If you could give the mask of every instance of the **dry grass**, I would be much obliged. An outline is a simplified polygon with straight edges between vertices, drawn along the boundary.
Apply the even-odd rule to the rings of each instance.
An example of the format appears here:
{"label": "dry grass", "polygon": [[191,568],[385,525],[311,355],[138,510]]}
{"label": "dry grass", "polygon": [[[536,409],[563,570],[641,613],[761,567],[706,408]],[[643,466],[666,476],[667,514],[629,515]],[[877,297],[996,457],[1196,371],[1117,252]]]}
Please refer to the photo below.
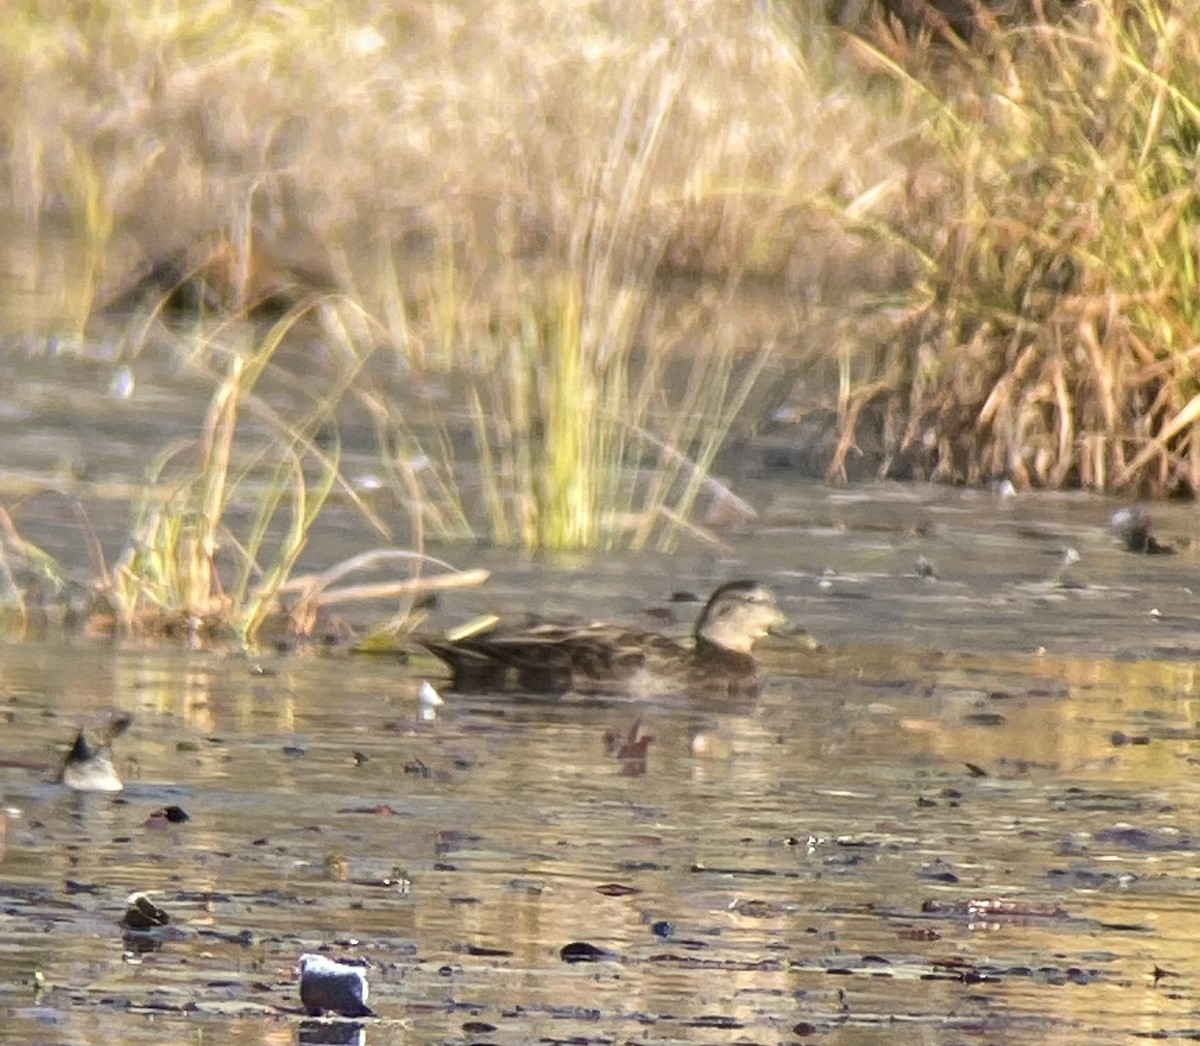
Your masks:
{"label": "dry grass", "polygon": [[[318,312],[336,356],[392,354],[425,418],[365,377],[343,391],[373,419],[388,475],[412,506],[413,540],[485,532],[493,541],[542,547],[669,544],[714,505],[737,501],[711,469],[731,428],[752,429],[778,399],[836,411],[841,438],[828,473],[836,478],[865,436],[882,448],[876,471],[979,483],[1004,474],[1023,484],[1194,492],[1200,482],[1196,356],[1194,155],[1200,55],[1190,26],[1197,5],[1175,0],[1106,0],[1049,23],[987,24],[972,48],[932,48],[866,11],[862,37],[831,29],[813,4],[739,5],[706,0],[664,2],[409,2],[135,5],[18,0],[0,48],[0,135],[10,159],[0,178],[10,236],[7,261],[24,288],[7,321],[80,326],[166,257],[173,280],[201,272],[218,290],[201,301],[238,313],[282,290],[296,298],[335,285]],[[125,352],[145,351],[142,333],[126,337]],[[464,433],[481,468],[461,460]]]}
{"label": "dry grass", "polygon": [[[349,305],[324,311],[338,342],[365,353],[383,341],[420,382],[444,370],[466,375],[442,419],[471,414],[476,454],[492,464],[474,481],[440,453],[455,442],[447,422],[419,433],[373,388],[360,390],[381,427],[433,462],[413,490],[427,523],[451,535],[483,526],[493,540],[547,548],[669,541],[720,484],[707,470],[754,385],[738,358],[757,376],[775,350],[774,373],[797,371],[826,350],[801,344],[805,333],[834,332],[848,272],[855,292],[897,279],[893,262],[860,248],[858,228],[843,229],[842,212],[881,207],[904,177],[888,146],[905,131],[890,108],[845,90],[846,59],[819,19],[797,33],[762,10],[697,0],[648,7],[631,3],[382,3],[246,5],[216,0],[189,6],[66,5],[25,0],[18,7],[0,94],[32,96],[0,124],[13,158],[5,188],[14,218],[40,247],[22,260],[32,300],[61,323],[81,324],[97,307],[120,297],[153,265],[173,282],[198,274],[227,288],[216,298],[235,311],[276,287],[335,284]],[[746,308],[745,285],[771,297],[772,308]],[[628,465],[658,461],[661,475],[628,478]]]}
{"label": "dry grass", "polygon": [[943,187],[938,206],[910,214],[897,235],[909,240],[923,264],[898,335],[851,397],[856,411],[870,405],[898,435],[896,453],[936,478],[975,484],[1007,475],[1020,485],[1087,488],[1144,494],[1195,493],[1200,489],[1200,387],[1195,378],[1200,327],[1195,290],[1200,195],[1193,173],[1200,126],[1200,43],[1192,29],[1198,4],[1133,0],[1081,8],[1075,18],[997,29],[979,50],[963,51],[949,67],[936,70],[899,35],[877,37],[878,51],[862,52],[929,102],[929,130]]}

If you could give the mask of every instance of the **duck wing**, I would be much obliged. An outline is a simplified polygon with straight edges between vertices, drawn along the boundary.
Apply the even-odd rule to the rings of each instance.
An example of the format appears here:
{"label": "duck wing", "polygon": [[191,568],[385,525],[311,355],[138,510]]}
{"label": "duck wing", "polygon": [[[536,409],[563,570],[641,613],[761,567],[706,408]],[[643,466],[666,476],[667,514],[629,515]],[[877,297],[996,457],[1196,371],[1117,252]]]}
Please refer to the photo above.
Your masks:
{"label": "duck wing", "polygon": [[687,657],[687,651],[661,635],[608,624],[595,624],[582,626],[542,623],[519,629],[497,629],[452,642],[426,640],[423,645],[451,667],[453,674],[452,688],[458,690],[499,689],[560,695],[574,689],[589,691],[618,690],[654,656]]}

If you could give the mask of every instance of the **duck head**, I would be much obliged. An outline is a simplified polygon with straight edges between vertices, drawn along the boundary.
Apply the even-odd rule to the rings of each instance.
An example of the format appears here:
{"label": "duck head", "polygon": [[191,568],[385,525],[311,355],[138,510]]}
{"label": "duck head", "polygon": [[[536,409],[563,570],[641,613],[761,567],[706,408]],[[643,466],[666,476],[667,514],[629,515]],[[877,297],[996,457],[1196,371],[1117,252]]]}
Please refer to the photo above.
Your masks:
{"label": "duck head", "polygon": [[789,621],[779,606],[772,590],[750,579],[725,583],[714,592],[698,618],[695,629],[696,640],[726,651],[744,654],[750,653],[756,641],[785,628]]}

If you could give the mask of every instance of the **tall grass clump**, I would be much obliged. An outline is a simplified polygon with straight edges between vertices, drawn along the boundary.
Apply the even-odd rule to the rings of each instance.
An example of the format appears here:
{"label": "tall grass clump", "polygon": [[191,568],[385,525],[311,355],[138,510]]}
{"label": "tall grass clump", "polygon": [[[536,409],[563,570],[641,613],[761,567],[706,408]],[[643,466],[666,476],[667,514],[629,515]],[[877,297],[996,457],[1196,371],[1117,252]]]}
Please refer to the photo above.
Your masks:
{"label": "tall grass clump", "polygon": [[[843,201],[871,196],[898,168],[880,155],[884,114],[871,102],[858,103],[840,93],[837,48],[815,19],[804,50],[768,16],[707,3],[623,11],[623,19],[600,20],[592,7],[524,8],[501,24],[484,18],[464,27],[447,74],[420,95],[422,109],[443,105],[435,122],[450,174],[479,193],[434,229],[436,268],[402,303],[403,289],[366,280],[360,294],[385,301],[388,330],[418,374],[440,369],[461,377],[479,469],[465,472],[463,499],[474,504],[492,541],[544,548],[671,546],[683,532],[704,535],[695,517],[748,514],[750,509],[713,470],[729,433],[753,428],[746,406],[773,380],[802,369],[826,350],[799,337],[841,304],[833,265],[819,256],[826,245],[850,253],[837,225]],[[483,84],[466,110],[460,99],[464,84]],[[879,258],[863,263],[864,281],[878,280]],[[391,252],[375,272],[396,277]],[[746,302],[755,293],[769,304],[756,310]],[[808,284],[824,280],[831,300]]]}
{"label": "tall grass clump", "polygon": [[[338,303],[314,300],[296,308],[254,337],[246,324],[234,322],[193,332],[190,342],[176,347],[190,369],[207,379],[213,390],[196,440],[182,440],[164,449],[149,466],[125,552],[111,569],[101,562],[99,591],[123,634],[177,635],[196,643],[222,638],[252,645],[268,623],[273,635],[310,639],[326,624],[324,635],[349,634],[344,626],[332,624],[328,608],[346,603],[400,599],[401,610],[392,617],[388,631],[403,631],[417,620],[411,613],[417,599],[439,589],[480,584],[487,572],[458,570],[422,554],[421,490],[410,491],[414,549],[375,548],[307,574],[297,572],[301,557],[332,495],[380,537],[390,539],[392,530],[342,473],[338,421],[361,404],[370,387],[361,374],[370,357],[330,343],[319,380],[313,383],[304,359],[289,358],[288,338],[312,311]],[[352,574],[387,572],[381,580],[350,582]]]}
{"label": "tall grass clump", "polygon": [[[353,390],[379,434],[384,469],[431,533],[546,548],[668,544],[713,518],[744,517],[750,510],[717,470],[729,434],[746,434],[797,385],[849,418],[875,352],[858,344],[879,318],[861,314],[877,300],[899,301],[925,260],[896,229],[918,128],[933,106],[863,70],[817,5],[744,5],[708,0],[596,5],[585,0],[449,0],[399,7],[385,0],[249,5],[229,0],[137,5],[16,0],[0,51],[0,138],[12,162],[0,170],[0,197],[26,272],[25,304],[36,303],[48,325],[120,323],[131,293],[194,284],[203,311],[241,315],[277,290],[340,288],[346,308],[324,310],[330,341],[404,379],[371,381]],[[303,441],[284,431],[280,444],[325,475]],[[295,460],[284,453],[292,494]]]}
{"label": "tall grass clump", "polygon": [[1195,178],[1200,136],[1200,38],[1194,31],[1200,4],[1170,0],[1103,0],[1048,22],[1036,20],[995,30],[955,54],[939,53],[937,61],[898,34],[879,33],[865,60],[891,78],[928,117],[912,175],[938,186],[893,226],[898,240],[908,243],[920,266],[903,320],[852,390],[852,423],[868,415],[894,433],[892,459],[938,478],[974,484],[1007,475],[1020,484],[1156,494],[1197,492],[1200,486],[1200,385],[1196,378],[1200,327],[1195,286],[1200,228],[1200,185]]}
{"label": "tall grass clump", "polygon": [[[330,423],[346,389],[333,383],[294,417],[272,407],[255,392],[296,317],[289,316],[274,326],[256,343],[240,344],[235,333],[228,342],[211,333],[193,350],[215,384],[198,441],[183,441],[162,451],[150,467],[126,552],[111,570],[104,569],[102,589],[125,632],[177,632],[196,640],[229,634],[244,642],[252,640],[270,612],[277,610],[276,597],[281,586],[290,578],[313,524],[340,476],[336,441],[317,442],[317,432]],[[258,439],[237,441],[239,426],[246,427],[248,419],[258,427]],[[228,565],[219,569],[218,552]]]}

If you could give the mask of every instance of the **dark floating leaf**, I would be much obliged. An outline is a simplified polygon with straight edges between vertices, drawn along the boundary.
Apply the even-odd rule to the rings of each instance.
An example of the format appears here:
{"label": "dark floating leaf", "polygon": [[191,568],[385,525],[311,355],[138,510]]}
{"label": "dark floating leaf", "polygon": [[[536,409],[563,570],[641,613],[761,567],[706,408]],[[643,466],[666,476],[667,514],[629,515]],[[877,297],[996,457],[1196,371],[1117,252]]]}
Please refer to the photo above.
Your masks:
{"label": "dark floating leaf", "polygon": [[1057,868],[1047,871],[1047,878],[1060,886],[1064,884],[1073,889],[1081,889],[1124,888],[1137,881],[1139,877],[1131,873],[1102,871],[1081,867],[1073,867],[1065,869]]}
{"label": "dark floating leaf", "polygon": [[300,757],[306,755],[306,750],[302,745],[296,744],[287,744],[282,747],[283,754],[293,757]]}
{"label": "dark floating leaf", "polygon": [[935,941],[941,939],[941,935],[929,928],[918,928],[914,927],[902,931],[897,935],[904,939],[922,941]]}
{"label": "dark floating leaf", "polygon": [[1153,970],[1153,981],[1156,986],[1161,979],[1172,977],[1176,977],[1180,976],[1177,972],[1165,969],[1156,964]]}
{"label": "dark floating leaf", "polygon": [[973,778],[985,778],[989,776],[987,771],[974,763],[966,762],[965,766],[969,774]]}
{"label": "dark floating leaf", "polygon": [[462,1030],[468,1034],[483,1034],[497,1031],[497,1026],[483,1021],[468,1021],[463,1023]]}
{"label": "dark floating leaf", "polygon": [[615,866],[617,870],[624,872],[633,872],[662,871],[666,870],[671,866],[662,864],[658,862],[646,860],[625,860],[617,862]]}
{"label": "dark floating leaf", "polygon": [[156,809],[150,814],[145,823],[147,827],[164,827],[168,824],[178,824],[186,822],[190,819],[189,815],[180,807],[176,805],[171,805]]}
{"label": "dark floating leaf", "polygon": [[657,937],[664,939],[670,938],[674,933],[674,925],[670,922],[666,920],[658,920],[651,924],[651,932]]}
{"label": "dark floating leaf", "polygon": [[475,957],[510,957],[514,954],[512,950],[499,948],[475,945],[468,945],[466,949],[466,953]]}
{"label": "dark floating leaf", "polygon": [[356,750],[351,754],[355,765],[360,767],[369,761],[369,757],[365,753]]}
{"label": "dark floating leaf", "polygon": [[958,882],[959,878],[948,863],[939,858],[934,861],[922,867],[918,873],[918,878],[925,880],[953,884]]}
{"label": "dark floating leaf", "polygon": [[1115,747],[1119,747],[1127,745],[1136,746],[1146,746],[1150,744],[1152,739],[1148,734],[1140,734],[1130,735],[1120,730],[1114,730],[1110,736],[1110,742]]}
{"label": "dark floating leaf", "polygon": [[734,1029],[742,1029],[745,1025],[735,1017],[724,1015],[701,1015],[690,1021],[686,1022],[684,1026],[699,1028]]}
{"label": "dark floating leaf", "polygon": [[562,947],[559,954],[561,960],[568,963],[595,962],[616,958],[615,954],[598,947],[588,942],[580,941],[574,941]]}
{"label": "dark floating leaf", "polygon": [[641,893],[642,889],[624,884],[613,882],[597,885],[595,891],[605,896],[614,897],[626,896]]}
{"label": "dark floating leaf", "polygon": [[1121,846],[1143,852],[1190,851],[1194,848],[1194,843],[1189,836],[1179,833],[1167,831],[1159,831],[1133,826],[1118,826],[1112,828],[1096,830],[1093,837],[1095,842],[1110,845]]}
{"label": "dark floating leaf", "polygon": [[968,713],[963,717],[963,721],[970,725],[989,727],[998,727],[1006,724],[1006,717],[1000,713],[994,712],[977,711]]}

